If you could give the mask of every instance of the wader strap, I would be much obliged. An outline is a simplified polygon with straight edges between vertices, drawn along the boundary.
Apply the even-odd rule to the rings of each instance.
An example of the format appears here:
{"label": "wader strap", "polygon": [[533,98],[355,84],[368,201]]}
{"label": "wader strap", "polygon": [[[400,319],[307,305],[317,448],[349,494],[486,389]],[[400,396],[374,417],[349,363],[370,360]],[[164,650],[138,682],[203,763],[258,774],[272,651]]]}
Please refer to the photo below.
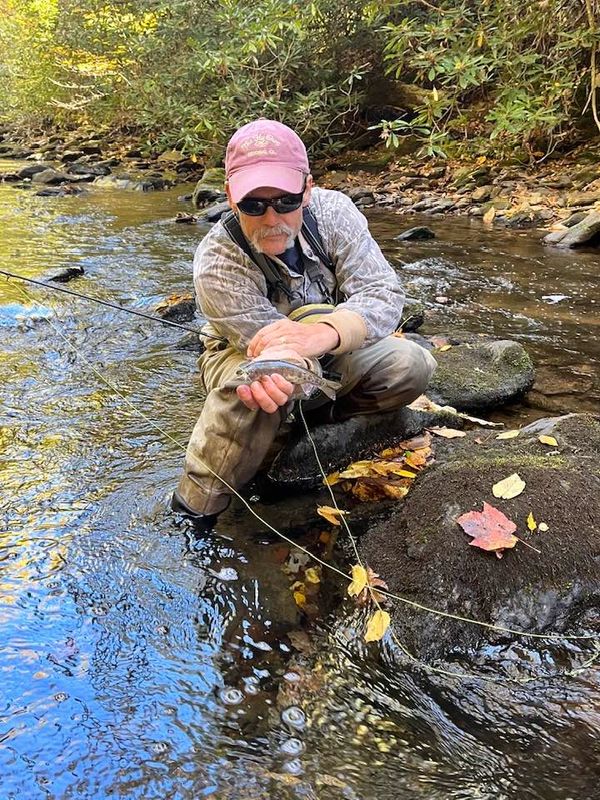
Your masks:
{"label": "wader strap", "polygon": [[234,213],[230,211],[221,220],[224,227],[227,232],[232,239],[261,270],[266,280],[268,289],[270,294],[273,289],[278,289],[283,292],[289,301],[295,298],[296,294],[283,282],[277,268],[270,259],[263,254],[255,251],[251,248],[242,231],[238,220]]}
{"label": "wader strap", "polygon": [[[267,283],[269,296],[275,288],[283,292],[289,301],[297,296],[282,280],[277,267],[272,260],[263,254],[255,251],[251,248],[243,233],[237,216],[230,210],[221,220],[226,231],[232,239],[261,270]],[[315,217],[308,208],[303,208],[303,223],[301,232],[320,262],[335,275],[335,267],[324,248]],[[318,265],[308,259],[303,259],[305,269],[311,283],[315,283],[322,292],[327,303],[335,304],[337,297],[333,297],[324,280],[323,275]]]}

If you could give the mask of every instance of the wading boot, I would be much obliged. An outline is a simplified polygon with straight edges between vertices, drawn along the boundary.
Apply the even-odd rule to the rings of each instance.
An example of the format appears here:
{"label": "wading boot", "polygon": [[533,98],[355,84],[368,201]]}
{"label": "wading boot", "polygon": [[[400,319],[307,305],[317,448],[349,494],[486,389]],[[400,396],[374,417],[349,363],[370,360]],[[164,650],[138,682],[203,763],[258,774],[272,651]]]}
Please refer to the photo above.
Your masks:
{"label": "wading boot", "polygon": [[180,497],[175,491],[171,499],[171,509],[189,523],[195,535],[203,535],[213,531],[218,517],[218,514],[200,514],[193,511]]}

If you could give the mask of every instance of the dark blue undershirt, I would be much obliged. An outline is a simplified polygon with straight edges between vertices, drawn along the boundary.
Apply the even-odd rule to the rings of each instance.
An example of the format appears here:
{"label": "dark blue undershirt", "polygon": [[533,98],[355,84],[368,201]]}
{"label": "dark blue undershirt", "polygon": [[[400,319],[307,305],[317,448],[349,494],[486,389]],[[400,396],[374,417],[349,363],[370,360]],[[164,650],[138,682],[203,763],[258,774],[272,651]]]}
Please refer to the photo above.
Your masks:
{"label": "dark blue undershirt", "polygon": [[298,241],[296,240],[293,246],[277,256],[282,261],[283,261],[290,270],[298,274],[304,274],[304,266]]}

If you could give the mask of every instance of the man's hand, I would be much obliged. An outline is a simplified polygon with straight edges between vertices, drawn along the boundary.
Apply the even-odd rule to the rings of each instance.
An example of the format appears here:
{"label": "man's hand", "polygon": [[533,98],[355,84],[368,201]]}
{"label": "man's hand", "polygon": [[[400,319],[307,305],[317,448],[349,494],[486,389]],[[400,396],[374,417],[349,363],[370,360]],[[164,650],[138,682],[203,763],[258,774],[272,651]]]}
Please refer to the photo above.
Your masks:
{"label": "man's hand", "polygon": [[[241,385],[236,388],[236,393],[245,406],[251,410],[255,410],[259,408],[268,413],[273,413],[289,402],[295,386],[277,373],[264,377],[259,381],[255,381],[248,385]],[[262,351],[261,356],[266,359],[273,359],[290,360],[301,365],[304,360],[296,351],[289,348],[273,347]]]}
{"label": "man's hand", "polygon": [[311,358],[320,356],[334,349],[339,343],[339,336],[333,327],[325,323],[304,324],[284,318],[263,327],[253,338],[248,345],[247,354],[251,359],[264,355],[264,350],[272,348],[288,348],[294,351],[298,355]]}

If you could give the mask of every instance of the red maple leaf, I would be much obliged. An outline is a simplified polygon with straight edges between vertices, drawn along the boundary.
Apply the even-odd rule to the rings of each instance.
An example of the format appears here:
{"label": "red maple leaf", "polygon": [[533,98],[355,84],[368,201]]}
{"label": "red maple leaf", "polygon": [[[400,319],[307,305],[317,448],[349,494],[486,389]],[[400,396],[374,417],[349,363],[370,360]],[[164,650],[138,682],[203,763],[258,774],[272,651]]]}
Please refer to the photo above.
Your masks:
{"label": "red maple leaf", "polygon": [[497,551],[514,547],[518,540],[512,533],[518,528],[515,523],[509,519],[499,510],[488,503],[483,502],[483,511],[472,511],[464,514],[458,518],[457,522],[469,536],[474,537],[469,544],[487,551]]}

